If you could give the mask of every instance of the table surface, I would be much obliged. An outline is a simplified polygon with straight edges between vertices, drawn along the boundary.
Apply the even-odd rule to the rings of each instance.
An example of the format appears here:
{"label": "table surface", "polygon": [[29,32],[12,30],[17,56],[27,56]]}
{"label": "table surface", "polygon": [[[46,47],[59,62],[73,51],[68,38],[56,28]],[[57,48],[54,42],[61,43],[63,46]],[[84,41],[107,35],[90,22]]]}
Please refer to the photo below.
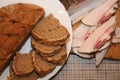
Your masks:
{"label": "table surface", "polygon": [[61,70],[56,76],[51,79],[52,80],[120,80],[120,61],[109,60],[105,59],[103,60],[99,67],[96,67],[95,64],[95,58],[91,59],[85,59],[73,54],[70,54],[69,58],[67,62]]}

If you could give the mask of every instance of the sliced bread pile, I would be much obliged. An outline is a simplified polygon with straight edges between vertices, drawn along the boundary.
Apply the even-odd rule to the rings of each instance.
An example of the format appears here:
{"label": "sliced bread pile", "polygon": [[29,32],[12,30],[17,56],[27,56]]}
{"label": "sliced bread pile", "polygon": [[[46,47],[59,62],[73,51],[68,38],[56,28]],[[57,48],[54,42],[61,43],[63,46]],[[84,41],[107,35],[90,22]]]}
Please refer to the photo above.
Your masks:
{"label": "sliced bread pile", "polygon": [[17,51],[16,55],[13,60],[11,64],[10,71],[10,76],[6,79],[9,80],[37,80],[37,79],[39,76],[38,75],[34,70],[33,62],[32,57],[32,52],[34,51],[32,51],[28,54],[22,54],[18,52]]}
{"label": "sliced bread pile", "polygon": [[[31,43],[34,50],[33,59],[34,64],[36,72],[37,71],[41,76],[45,71],[45,70],[49,71],[50,70],[51,72],[51,69],[48,69],[46,66],[48,65],[52,67],[55,65],[55,66],[59,65],[63,65],[65,63],[67,56],[66,46],[67,40],[68,40],[70,35],[69,34],[69,33],[66,28],[62,25],[60,23],[58,19],[56,18],[51,14],[50,15],[43,19],[38,26],[34,28],[32,32],[32,36]],[[47,62],[46,64],[40,62],[43,61]],[[39,64],[38,64],[35,62],[39,61]],[[44,66],[42,69],[41,66]],[[40,57],[39,58],[39,59],[36,58]]]}
{"label": "sliced bread pile", "polygon": [[33,50],[31,51],[30,52],[26,54],[22,54],[18,52],[17,51],[16,55],[13,60],[11,64],[10,71],[10,77],[9,75],[8,80],[36,80],[40,77],[43,77],[50,73],[56,66],[55,64],[52,64],[43,59],[42,58],[42,57]]}
{"label": "sliced bread pile", "polygon": [[43,19],[38,26],[35,27],[32,32],[31,45],[32,43],[33,50],[31,51],[27,54],[23,54],[17,53],[13,60],[11,64],[10,77],[9,75],[8,80],[37,80],[37,78],[42,77],[44,77],[54,70],[57,65],[63,65],[65,62],[67,58],[67,55],[66,44],[69,38],[69,34],[66,28],[62,25],[60,23],[51,13],[50,15]]}

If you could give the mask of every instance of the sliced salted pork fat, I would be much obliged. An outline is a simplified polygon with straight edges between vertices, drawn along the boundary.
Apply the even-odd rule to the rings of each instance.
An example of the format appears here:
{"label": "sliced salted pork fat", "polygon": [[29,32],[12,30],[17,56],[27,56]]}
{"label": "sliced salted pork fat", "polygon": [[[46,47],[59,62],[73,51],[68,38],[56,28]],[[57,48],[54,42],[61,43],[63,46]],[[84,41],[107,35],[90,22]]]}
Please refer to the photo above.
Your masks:
{"label": "sliced salted pork fat", "polygon": [[112,43],[120,43],[120,38],[113,38],[112,41]]}
{"label": "sliced salted pork fat", "polygon": [[93,31],[97,28],[95,27],[90,27],[83,24],[82,24],[78,26],[78,28],[73,31],[73,38],[72,47],[80,47],[83,42],[88,38],[91,33],[93,33]]}
{"label": "sliced salted pork fat", "polygon": [[96,61],[96,66],[99,66],[103,59],[108,49],[107,47],[106,49],[96,53],[95,55]]}
{"label": "sliced salted pork fat", "polygon": [[97,50],[100,51],[110,46],[111,42],[112,42],[112,38],[106,42],[100,49]]}
{"label": "sliced salted pork fat", "polygon": [[100,51],[95,54],[96,62],[96,66],[99,66],[103,59],[108,49],[108,46],[110,46],[112,40],[107,41],[104,45],[104,46],[99,49],[99,50]]}
{"label": "sliced salted pork fat", "polygon": [[[120,7],[119,7],[116,12],[115,17],[116,15],[116,28],[115,33],[112,40],[112,43],[120,43]],[[120,1],[119,2],[120,4]],[[120,6],[120,5],[119,4],[119,6]]]}
{"label": "sliced salted pork fat", "polygon": [[120,27],[116,27],[115,33],[112,40],[112,43],[120,43]]}
{"label": "sliced salted pork fat", "polygon": [[99,26],[106,22],[112,15],[114,12],[115,14],[116,9],[115,11],[114,8],[117,7],[117,1],[119,0],[106,0],[103,4],[99,6],[90,12],[89,13],[89,14],[85,16],[82,20],[83,23],[90,26]]}
{"label": "sliced salted pork fat", "polygon": [[87,54],[79,53],[78,50],[80,48],[73,48],[73,52],[79,56],[85,58],[93,58],[94,56],[94,54]]}
{"label": "sliced salted pork fat", "polygon": [[82,53],[91,53],[97,51],[103,46],[104,46],[105,43],[112,38],[113,34],[115,30],[115,17],[116,16],[112,17],[106,22],[95,30],[83,43],[79,49],[78,51]]}
{"label": "sliced salted pork fat", "polygon": [[69,13],[72,24],[73,25],[78,22],[85,16],[89,13],[89,11],[93,10],[95,8],[100,5],[104,2],[106,1],[104,0],[82,0],[84,1],[80,2],[77,4],[69,8],[68,13]]}

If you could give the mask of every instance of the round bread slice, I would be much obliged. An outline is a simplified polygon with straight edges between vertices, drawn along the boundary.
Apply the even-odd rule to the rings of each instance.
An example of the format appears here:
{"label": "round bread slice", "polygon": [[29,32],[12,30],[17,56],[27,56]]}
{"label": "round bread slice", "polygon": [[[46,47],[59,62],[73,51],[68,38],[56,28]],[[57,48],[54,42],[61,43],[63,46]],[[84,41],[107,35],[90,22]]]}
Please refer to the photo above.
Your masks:
{"label": "round bread slice", "polygon": [[54,55],[49,57],[47,57],[48,62],[49,62],[60,65],[64,64],[67,58],[67,56],[66,45],[64,45],[61,50],[61,51]]}
{"label": "round bread slice", "polygon": [[44,60],[39,54],[34,51],[32,51],[32,55],[34,64],[35,71],[39,74],[40,77],[44,77],[45,76],[51,72],[53,71],[53,69],[57,66],[55,65],[50,63]]}
{"label": "round bread slice", "polygon": [[11,70],[10,75],[11,76],[7,77],[7,80],[36,80],[40,77],[39,76],[36,72],[32,72],[32,73],[26,76],[22,76],[22,77],[16,75],[14,71],[12,71]]}
{"label": "round bread slice", "polygon": [[62,47],[63,46],[50,46],[43,44],[40,43],[33,38],[30,40],[32,40],[31,43],[32,43],[32,47],[39,53],[40,53],[41,56],[51,56],[58,52],[59,52]]}
{"label": "round bread slice", "polygon": [[29,74],[34,70],[32,58],[31,52],[28,54],[23,54],[17,53],[15,57],[14,58],[12,65],[12,67],[16,75],[20,76],[24,76]]}
{"label": "round bread slice", "polygon": [[64,26],[60,24],[59,20],[55,18],[51,13],[50,15],[43,19],[37,27],[33,29],[32,34],[34,38],[38,40],[42,43],[43,43],[47,45],[61,45],[65,44],[65,43],[69,36],[70,36],[68,31],[67,30]]}

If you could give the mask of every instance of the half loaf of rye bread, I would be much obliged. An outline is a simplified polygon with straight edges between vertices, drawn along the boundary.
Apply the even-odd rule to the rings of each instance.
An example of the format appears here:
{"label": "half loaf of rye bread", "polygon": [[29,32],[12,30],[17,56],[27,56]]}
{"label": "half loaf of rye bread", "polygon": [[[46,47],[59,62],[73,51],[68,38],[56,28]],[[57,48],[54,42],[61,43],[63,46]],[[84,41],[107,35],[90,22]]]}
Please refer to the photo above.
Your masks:
{"label": "half loaf of rye bread", "polygon": [[48,45],[53,45],[51,46],[56,45],[62,45],[66,43],[66,41],[70,35],[69,34],[67,30],[64,26],[60,24],[59,20],[56,18],[51,14],[49,15],[41,21],[39,25],[33,29],[32,34],[33,37],[41,43]]}
{"label": "half loaf of rye bread", "polygon": [[20,48],[27,38],[30,32],[36,24],[42,17],[44,14],[45,13],[43,8],[40,7],[33,4],[19,3],[15,4],[13,4],[0,8],[0,47],[1,45],[0,52],[0,73],[2,72],[13,56],[16,51],[20,49]]}

